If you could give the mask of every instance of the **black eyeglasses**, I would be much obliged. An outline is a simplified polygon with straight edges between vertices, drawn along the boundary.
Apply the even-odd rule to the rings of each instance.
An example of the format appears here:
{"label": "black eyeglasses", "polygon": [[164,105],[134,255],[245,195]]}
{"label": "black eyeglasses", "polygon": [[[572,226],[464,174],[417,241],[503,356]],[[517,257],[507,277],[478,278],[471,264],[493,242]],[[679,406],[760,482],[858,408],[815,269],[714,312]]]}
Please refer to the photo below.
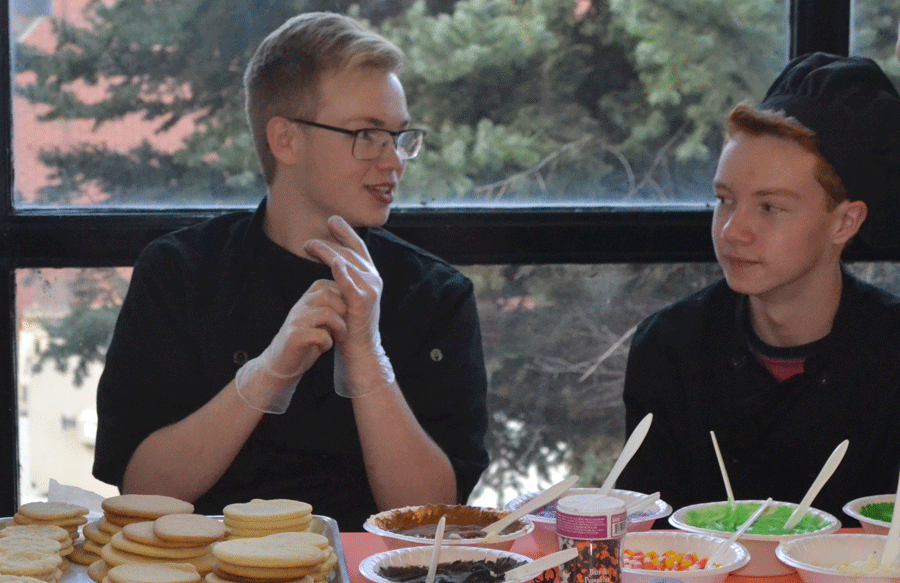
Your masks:
{"label": "black eyeglasses", "polygon": [[306,120],[286,117],[291,122],[341,133],[353,136],[352,155],[357,159],[365,161],[377,160],[390,142],[402,161],[414,158],[419,152],[422,146],[426,131],[419,129],[409,129],[398,131],[394,131],[378,128],[363,128],[356,131]]}

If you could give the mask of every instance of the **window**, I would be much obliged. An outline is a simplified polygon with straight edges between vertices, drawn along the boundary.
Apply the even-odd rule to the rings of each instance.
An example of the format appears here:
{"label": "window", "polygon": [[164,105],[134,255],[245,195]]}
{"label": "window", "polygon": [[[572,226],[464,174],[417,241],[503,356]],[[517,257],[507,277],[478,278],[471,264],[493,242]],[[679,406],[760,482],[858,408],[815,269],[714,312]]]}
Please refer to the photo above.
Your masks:
{"label": "window", "polygon": [[[500,504],[538,483],[545,484],[574,459],[582,475],[601,482],[620,448],[623,428],[617,396],[631,327],[648,313],[717,277],[708,236],[709,177],[716,158],[722,116],[737,100],[758,97],[792,52],[852,50],[878,58],[897,79],[900,72],[891,55],[899,16],[887,0],[856,1],[851,39],[833,39],[834,30],[850,29],[850,2],[742,0],[667,2],[609,0],[537,3],[468,0],[450,4],[365,4],[354,8],[414,57],[404,82],[414,118],[430,130],[425,152],[408,168],[403,202],[387,226],[395,232],[459,265],[476,282],[491,380],[492,430],[497,452],[478,494],[486,504]],[[49,476],[32,470],[48,450],[27,437],[36,426],[51,427],[80,452],[90,452],[90,385],[98,370],[130,264],[144,245],[158,235],[228,209],[253,206],[262,194],[241,113],[240,70],[245,49],[297,8],[294,3],[274,3],[282,12],[224,14],[218,2],[143,3],[84,0],[9,0],[14,92],[6,90],[4,136],[12,146],[12,158],[0,162],[8,179],[0,227],[7,332],[0,351],[9,364],[0,395],[10,419],[0,444],[0,465],[22,469],[0,485],[1,516],[11,514],[21,496],[43,496]],[[70,383],[59,391],[61,406],[37,422],[36,385],[46,390],[51,375]],[[560,407],[587,394],[596,399],[586,417]],[[851,259],[896,260],[859,245],[851,250]],[[859,266],[892,280],[890,262]],[[110,46],[129,46],[129,51],[87,50],[102,39]],[[96,22],[116,23],[111,37],[98,36]],[[82,388],[74,388],[79,358],[86,361]],[[190,92],[191,81],[217,90]],[[57,478],[86,478],[82,469]],[[98,84],[88,83],[95,67],[101,74]],[[52,44],[63,32],[72,42]]]}

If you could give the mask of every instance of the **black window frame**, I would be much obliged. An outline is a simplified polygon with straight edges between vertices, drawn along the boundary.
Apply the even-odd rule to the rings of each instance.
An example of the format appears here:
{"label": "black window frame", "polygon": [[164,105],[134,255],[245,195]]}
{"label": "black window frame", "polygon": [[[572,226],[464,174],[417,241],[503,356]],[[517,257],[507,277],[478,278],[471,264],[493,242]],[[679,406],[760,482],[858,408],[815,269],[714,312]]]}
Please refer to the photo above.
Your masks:
{"label": "black window frame", "polygon": [[[687,208],[645,207],[561,207],[542,209],[398,209],[391,213],[388,229],[458,265],[499,264],[696,262],[714,260],[709,233],[711,207],[699,205]],[[16,210],[11,203],[13,181],[11,119],[9,1],[0,4],[0,25],[7,40],[2,54],[4,88],[0,95],[0,107],[5,123],[0,124],[0,138],[6,149],[0,159],[0,174],[6,178],[0,204],[0,275],[5,283],[0,298],[5,333],[0,334],[0,356],[5,364],[0,380],[0,516],[12,516],[19,503],[18,413],[17,409],[15,269],[24,268],[106,267],[132,265],[145,244],[163,234],[232,209],[110,210]],[[848,54],[851,22],[851,0],[789,0],[787,52],[791,56],[816,51]],[[894,261],[900,258],[898,251],[877,251],[857,241],[847,251],[847,260]]]}

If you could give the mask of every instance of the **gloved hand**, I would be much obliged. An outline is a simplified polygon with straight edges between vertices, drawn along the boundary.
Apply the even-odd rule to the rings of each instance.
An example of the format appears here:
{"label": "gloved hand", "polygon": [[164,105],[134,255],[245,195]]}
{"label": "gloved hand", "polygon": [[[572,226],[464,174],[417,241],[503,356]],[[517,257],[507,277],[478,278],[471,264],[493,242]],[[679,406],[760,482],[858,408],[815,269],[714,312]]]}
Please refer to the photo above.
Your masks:
{"label": "gloved hand", "polygon": [[[361,397],[383,386],[393,384],[395,378],[392,366],[383,348],[379,331],[380,303],[383,282],[364,243],[346,221],[335,215],[328,220],[329,231],[338,243],[315,240],[306,243],[305,251],[330,266],[334,279],[346,306],[344,315],[345,329],[334,337],[336,342],[334,379],[336,393],[346,397]],[[348,373],[348,363],[371,363],[369,369],[351,379]]]}
{"label": "gloved hand", "polygon": [[347,308],[334,281],[320,280],[314,283],[292,308],[279,331],[263,353],[243,365],[235,375],[235,383],[238,394],[252,408],[267,413],[281,414],[285,412],[301,377],[323,353],[331,349],[336,335],[344,333],[346,327],[342,316]]}

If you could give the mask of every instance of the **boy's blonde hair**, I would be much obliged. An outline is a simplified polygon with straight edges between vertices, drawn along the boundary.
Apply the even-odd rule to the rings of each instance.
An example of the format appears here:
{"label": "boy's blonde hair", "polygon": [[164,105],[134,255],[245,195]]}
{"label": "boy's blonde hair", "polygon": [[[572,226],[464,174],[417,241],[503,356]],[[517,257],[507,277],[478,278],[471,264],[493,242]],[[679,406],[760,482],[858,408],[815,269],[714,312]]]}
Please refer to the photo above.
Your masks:
{"label": "boy's blonde hair", "polygon": [[366,29],[354,19],[340,14],[324,12],[302,14],[291,18],[266,37],[258,47],[245,70],[244,81],[247,116],[265,181],[270,185],[275,177],[276,163],[268,144],[266,130],[268,122],[275,116],[298,117],[313,120],[321,107],[319,89],[323,75],[360,68],[399,74],[404,64],[404,55],[398,47],[383,37]]}

